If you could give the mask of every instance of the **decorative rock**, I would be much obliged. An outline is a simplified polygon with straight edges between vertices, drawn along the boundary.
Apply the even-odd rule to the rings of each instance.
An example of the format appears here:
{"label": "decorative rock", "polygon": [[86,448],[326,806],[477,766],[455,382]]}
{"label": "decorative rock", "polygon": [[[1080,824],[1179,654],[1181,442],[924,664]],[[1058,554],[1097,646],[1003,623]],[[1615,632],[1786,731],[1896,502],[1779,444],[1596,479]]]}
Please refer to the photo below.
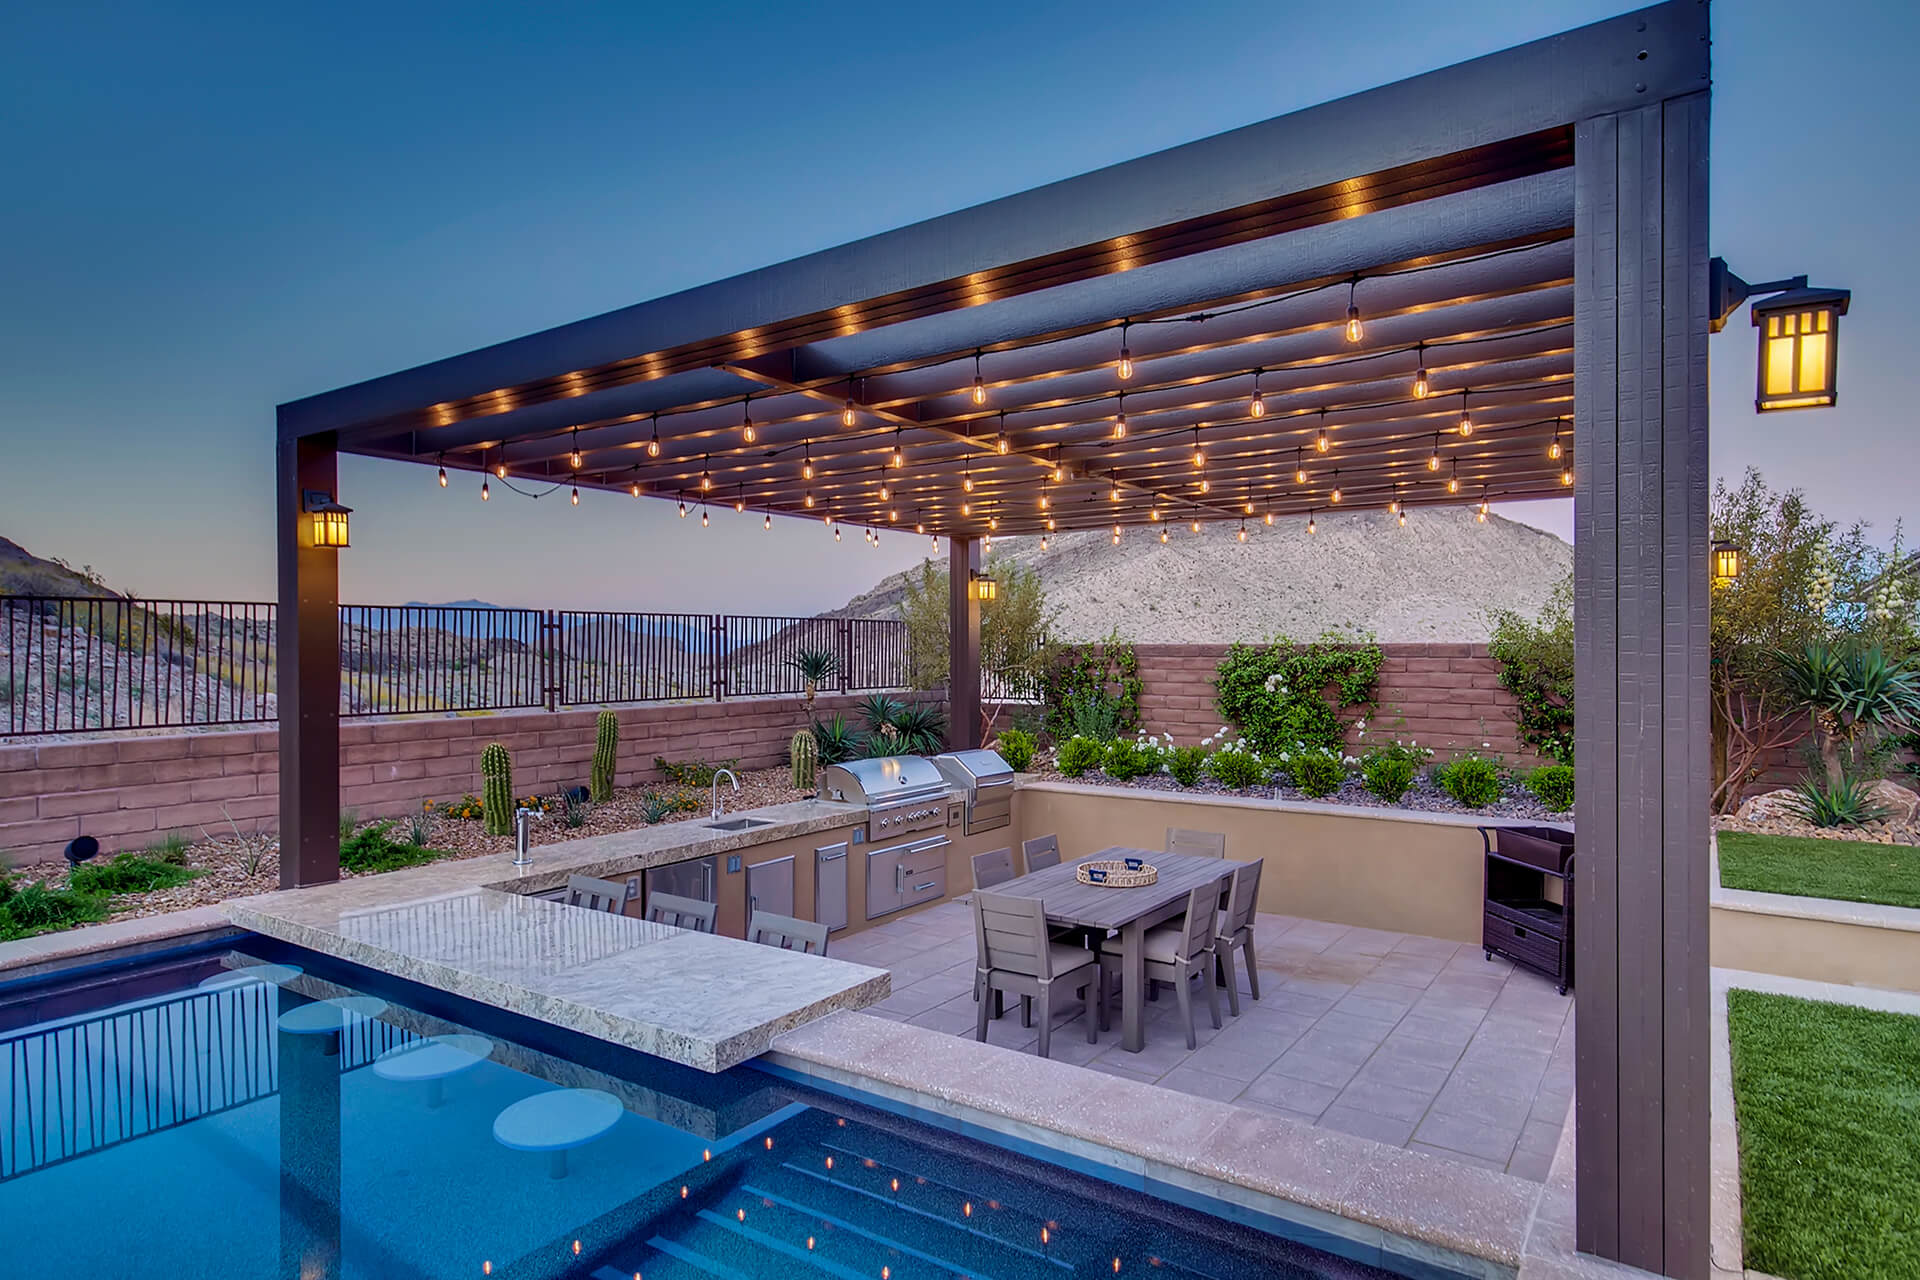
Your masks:
{"label": "decorative rock", "polygon": [[1895,822],[1911,823],[1920,818],[1920,793],[1885,779],[1873,782],[1866,790],[1872,801],[1886,811],[1889,819]]}
{"label": "decorative rock", "polygon": [[1743,822],[1775,822],[1783,820],[1803,822],[1801,810],[1795,790],[1783,788],[1751,797],[1742,803],[1734,816]]}
{"label": "decorative rock", "polygon": [[494,1139],[509,1149],[550,1152],[549,1176],[556,1179],[567,1176],[567,1150],[598,1138],[614,1126],[625,1109],[617,1097],[604,1091],[578,1088],[563,1088],[532,1095],[508,1106],[497,1116],[493,1128]]}

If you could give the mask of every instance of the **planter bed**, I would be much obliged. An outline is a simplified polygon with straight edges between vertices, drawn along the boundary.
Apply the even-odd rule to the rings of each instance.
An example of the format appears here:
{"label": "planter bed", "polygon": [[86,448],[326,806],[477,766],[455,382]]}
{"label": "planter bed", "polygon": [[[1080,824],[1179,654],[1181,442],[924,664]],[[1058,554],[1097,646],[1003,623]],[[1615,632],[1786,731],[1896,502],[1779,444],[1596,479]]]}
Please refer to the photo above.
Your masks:
{"label": "planter bed", "polygon": [[1358,777],[1349,777],[1336,792],[1318,798],[1287,784],[1267,784],[1237,790],[1224,787],[1209,777],[1188,788],[1165,774],[1150,775],[1123,782],[1093,770],[1075,779],[1050,768],[1037,768],[1026,775],[1037,780],[1067,782],[1187,796],[1256,798],[1418,812],[1441,813],[1491,819],[1539,822],[1572,822],[1573,813],[1548,810],[1537,798],[1519,788],[1509,789],[1496,803],[1477,809],[1461,805],[1422,774],[1397,802],[1388,803],[1367,790]]}

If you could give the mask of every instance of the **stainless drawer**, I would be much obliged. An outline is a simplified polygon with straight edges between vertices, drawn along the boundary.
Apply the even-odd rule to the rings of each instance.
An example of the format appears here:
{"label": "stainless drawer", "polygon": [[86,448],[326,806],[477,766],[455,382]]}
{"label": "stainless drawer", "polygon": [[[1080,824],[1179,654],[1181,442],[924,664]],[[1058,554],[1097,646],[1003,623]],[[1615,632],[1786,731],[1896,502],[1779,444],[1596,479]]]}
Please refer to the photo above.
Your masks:
{"label": "stainless drawer", "polygon": [[866,918],[871,919],[911,906],[944,897],[946,893],[946,859],[951,840],[944,835],[868,852],[866,856]]}
{"label": "stainless drawer", "polygon": [[998,787],[990,790],[983,788],[969,806],[965,830],[968,835],[1004,828],[1011,824],[1011,812],[1013,792],[1011,787]]}

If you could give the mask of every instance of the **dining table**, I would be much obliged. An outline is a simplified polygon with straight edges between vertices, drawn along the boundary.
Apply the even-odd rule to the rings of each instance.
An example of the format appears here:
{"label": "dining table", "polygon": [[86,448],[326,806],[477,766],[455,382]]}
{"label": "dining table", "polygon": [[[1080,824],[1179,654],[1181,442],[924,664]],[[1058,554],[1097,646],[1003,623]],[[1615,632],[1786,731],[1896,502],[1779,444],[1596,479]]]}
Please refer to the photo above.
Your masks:
{"label": "dining table", "polygon": [[[1122,943],[1122,1047],[1133,1053],[1144,1049],[1144,1006],[1146,989],[1144,939],[1148,929],[1183,915],[1192,891],[1212,885],[1223,889],[1238,865],[1222,858],[1189,856],[1127,847],[1110,847],[1073,862],[1064,862],[993,886],[991,894],[1040,900],[1050,927],[1084,929],[1101,938],[1117,930]],[[1150,885],[1124,887],[1080,882],[1078,865],[1091,861],[1119,861],[1136,857],[1157,870],[1157,880]]]}

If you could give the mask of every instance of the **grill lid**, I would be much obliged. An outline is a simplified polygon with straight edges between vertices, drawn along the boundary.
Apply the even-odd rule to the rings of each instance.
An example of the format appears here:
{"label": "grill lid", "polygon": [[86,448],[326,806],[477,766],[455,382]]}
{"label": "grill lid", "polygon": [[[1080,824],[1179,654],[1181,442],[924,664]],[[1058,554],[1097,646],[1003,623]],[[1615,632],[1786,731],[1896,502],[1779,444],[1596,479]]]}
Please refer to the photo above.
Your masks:
{"label": "grill lid", "polygon": [[982,748],[945,753],[933,758],[933,762],[950,783],[957,787],[971,791],[980,787],[1002,786],[1011,784],[1014,775],[1012,769],[996,751]]}
{"label": "grill lid", "polygon": [[907,803],[947,794],[948,783],[930,759],[920,756],[902,755],[848,761],[826,767],[822,775],[822,787],[829,798],[850,803],[864,803],[872,807]]}

